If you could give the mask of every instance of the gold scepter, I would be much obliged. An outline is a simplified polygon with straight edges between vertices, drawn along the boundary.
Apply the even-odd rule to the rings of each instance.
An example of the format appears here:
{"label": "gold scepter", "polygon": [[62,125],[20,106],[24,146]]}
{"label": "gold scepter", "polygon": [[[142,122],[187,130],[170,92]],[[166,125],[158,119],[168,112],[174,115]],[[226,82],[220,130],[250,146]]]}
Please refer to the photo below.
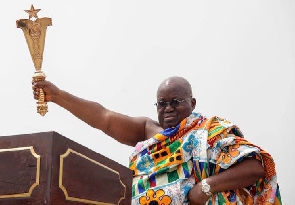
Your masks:
{"label": "gold scepter", "polygon": [[[21,28],[25,36],[26,40],[35,68],[35,72],[32,78],[34,82],[43,81],[45,80],[45,74],[41,71],[45,41],[46,32],[47,26],[51,26],[52,24],[51,18],[44,17],[39,19],[37,13],[42,9],[35,9],[32,4],[30,10],[23,10],[29,14],[29,19],[20,19],[16,21],[17,28]],[[45,98],[43,89],[40,89],[40,94],[39,98],[37,102],[37,111],[40,115],[44,116],[48,111],[48,107],[46,101],[45,103]],[[34,16],[35,20],[31,20]]]}

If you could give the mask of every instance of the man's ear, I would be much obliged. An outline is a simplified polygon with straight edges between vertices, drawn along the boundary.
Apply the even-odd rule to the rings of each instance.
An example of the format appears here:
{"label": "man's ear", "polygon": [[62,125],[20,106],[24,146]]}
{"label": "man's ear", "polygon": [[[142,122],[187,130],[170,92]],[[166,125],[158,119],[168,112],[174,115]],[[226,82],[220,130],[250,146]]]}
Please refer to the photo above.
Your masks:
{"label": "man's ear", "polygon": [[194,110],[196,106],[196,99],[192,97],[191,102],[192,106],[192,110]]}

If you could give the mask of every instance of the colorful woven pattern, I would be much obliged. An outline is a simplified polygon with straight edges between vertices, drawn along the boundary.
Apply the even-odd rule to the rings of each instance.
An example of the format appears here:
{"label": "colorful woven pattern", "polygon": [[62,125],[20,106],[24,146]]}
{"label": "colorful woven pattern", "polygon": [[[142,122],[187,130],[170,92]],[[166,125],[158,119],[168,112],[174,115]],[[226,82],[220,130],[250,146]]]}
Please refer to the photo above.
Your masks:
{"label": "colorful woven pattern", "polygon": [[187,197],[189,190],[197,183],[203,179],[215,174],[219,173],[242,160],[246,158],[254,158],[261,161],[265,169],[265,177],[261,179],[251,186],[247,188],[215,193],[206,204],[213,205],[235,205],[242,204],[269,205],[273,204],[277,205],[281,204],[280,192],[278,187],[274,162],[271,156],[259,147],[252,144],[243,138],[242,133],[237,126],[226,120],[218,117],[213,117],[208,119],[198,113],[193,113],[192,115],[181,122],[177,127],[167,129],[148,140],[138,143],[130,157],[130,167],[134,172],[134,176],[132,190],[132,204],[139,205],[150,205],[155,204],[172,205],[189,204]]}

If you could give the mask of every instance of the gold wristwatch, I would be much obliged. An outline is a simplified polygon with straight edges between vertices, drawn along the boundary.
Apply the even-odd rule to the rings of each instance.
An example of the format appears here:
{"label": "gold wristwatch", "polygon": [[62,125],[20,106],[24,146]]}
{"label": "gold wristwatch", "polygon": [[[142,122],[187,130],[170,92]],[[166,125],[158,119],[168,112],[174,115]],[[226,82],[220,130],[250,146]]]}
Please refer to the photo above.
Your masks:
{"label": "gold wristwatch", "polygon": [[206,182],[206,179],[203,179],[201,182],[202,187],[202,191],[208,196],[211,196],[212,194],[212,192],[210,192],[210,187],[211,189],[210,185]]}

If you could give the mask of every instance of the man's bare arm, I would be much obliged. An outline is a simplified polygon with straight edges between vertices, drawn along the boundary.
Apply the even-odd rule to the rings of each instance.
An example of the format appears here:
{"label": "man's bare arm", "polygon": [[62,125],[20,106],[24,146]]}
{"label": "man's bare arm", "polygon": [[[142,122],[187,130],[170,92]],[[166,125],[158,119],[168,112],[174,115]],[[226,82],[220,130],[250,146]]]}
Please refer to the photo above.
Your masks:
{"label": "man's bare arm", "polygon": [[[230,190],[238,189],[247,187],[253,184],[257,181],[264,176],[264,169],[259,160],[253,159],[246,159],[236,164],[224,171],[220,173],[211,176],[207,178],[207,182],[211,187],[211,192],[213,193]],[[201,189],[201,183],[198,183],[189,193],[188,197],[190,201],[191,205],[205,204],[208,198],[208,196],[203,193]]]}
{"label": "man's bare arm", "polygon": [[36,100],[39,95],[39,88],[43,88],[45,95],[45,101],[51,101],[64,108],[80,119],[88,124],[93,127],[103,131],[105,133],[120,142],[127,145],[133,146],[139,141],[145,140],[147,134],[146,127],[150,127],[150,124],[155,124],[152,126],[156,126],[156,123],[152,120],[148,118],[144,117],[131,117],[118,113],[112,111],[102,106],[101,104],[80,98],[58,88],[53,84],[47,81],[33,83],[34,96]]}

